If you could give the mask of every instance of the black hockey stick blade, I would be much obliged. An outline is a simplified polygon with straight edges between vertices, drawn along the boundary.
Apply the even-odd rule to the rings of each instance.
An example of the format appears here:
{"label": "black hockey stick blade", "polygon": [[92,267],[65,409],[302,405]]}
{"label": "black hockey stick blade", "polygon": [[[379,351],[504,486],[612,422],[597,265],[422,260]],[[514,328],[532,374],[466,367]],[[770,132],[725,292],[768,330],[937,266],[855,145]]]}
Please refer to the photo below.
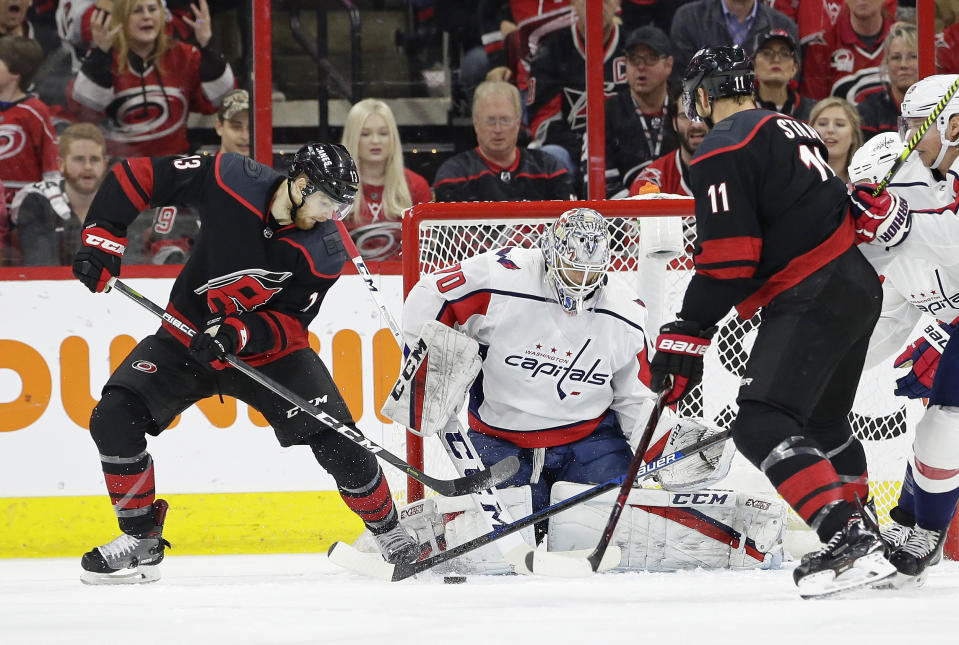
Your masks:
{"label": "black hockey stick blade", "polygon": [[[360,552],[350,545],[342,542],[333,543],[327,555],[334,563],[367,576],[387,581],[399,581],[425,571],[437,565],[486,545],[498,539],[557,514],[571,507],[594,498],[622,485],[626,476],[622,476],[603,483],[511,523],[500,527],[460,545],[413,563],[393,565],[385,562],[379,554]],[[683,450],[662,457],[639,468],[636,476],[644,477],[701,452],[728,439],[732,433],[725,431],[687,447]],[[584,553],[546,553],[546,555],[564,559],[562,563],[553,563],[554,557],[543,557],[542,552],[536,551],[535,562],[548,562],[548,571],[539,571],[531,566],[533,562],[527,553],[527,567],[534,573],[545,573],[549,575],[567,560],[577,563],[579,555],[589,570],[587,575],[593,573]],[[611,549],[600,562],[599,572],[617,565]],[[582,565],[573,564],[569,566],[581,569]]]}
{"label": "black hockey stick blade", "polygon": [[[321,423],[345,437],[443,496],[459,496],[491,488],[511,478],[519,470],[519,460],[514,456],[508,457],[486,469],[470,475],[449,480],[444,480],[431,477],[340,421],[232,354],[227,354],[224,360],[239,371],[315,418]],[[190,338],[197,333],[191,327],[115,277],[108,280],[108,286],[116,289],[155,315],[179,329]]]}
{"label": "black hockey stick blade", "polygon": [[335,542],[328,551],[328,556],[331,561],[338,565],[364,575],[386,581],[399,581],[426,571],[437,565],[479,548],[578,504],[587,501],[612,489],[621,484],[625,477],[621,476],[598,485],[586,491],[552,505],[521,519],[497,528],[492,531],[459,545],[412,563],[390,564],[384,561],[379,554],[361,552],[345,542]]}

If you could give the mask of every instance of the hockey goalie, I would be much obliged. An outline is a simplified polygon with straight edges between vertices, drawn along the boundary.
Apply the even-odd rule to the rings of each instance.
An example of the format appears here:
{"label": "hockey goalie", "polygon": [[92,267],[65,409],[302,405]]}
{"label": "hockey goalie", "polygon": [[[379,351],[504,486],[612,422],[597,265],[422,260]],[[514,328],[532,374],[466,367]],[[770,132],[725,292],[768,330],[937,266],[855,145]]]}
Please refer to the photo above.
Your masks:
{"label": "hockey goalie", "polygon": [[[403,325],[408,354],[398,380],[383,410],[384,415],[425,436],[437,436],[461,474],[514,454],[521,462],[518,473],[498,489],[463,498],[427,498],[402,509],[401,521],[434,549],[453,547],[627,471],[656,395],[650,390],[645,305],[630,288],[609,272],[611,235],[605,218],[593,209],[579,208],[567,211],[545,227],[537,248],[509,247],[486,252],[422,278],[411,291],[404,306]],[[777,497],[706,489],[726,474],[734,447],[727,441],[657,472],[659,488],[634,488],[614,536],[617,557],[602,568],[666,570],[696,567],[723,568],[771,567],[781,561],[785,508]],[[550,552],[595,548],[609,514],[615,491],[453,560],[458,573],[528,573],[525,556],[544,541]],[[697,421],[664,415],[643,459],[649,463],[720,431]],[[467,428],[462,428],[458,417],[468,389]]]}

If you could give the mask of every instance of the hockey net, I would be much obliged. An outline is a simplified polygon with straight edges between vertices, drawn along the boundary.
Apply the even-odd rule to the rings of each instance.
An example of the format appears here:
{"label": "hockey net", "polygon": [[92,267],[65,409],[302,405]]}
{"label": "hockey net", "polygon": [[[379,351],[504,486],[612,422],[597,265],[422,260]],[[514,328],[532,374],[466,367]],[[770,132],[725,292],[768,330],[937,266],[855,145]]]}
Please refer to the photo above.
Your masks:
{"label": "hockey net", "polygon": [[[612,233],[612,274],[631,285],[649,310],[648,332],[654,338],[660,324],[673,319],[680,308],[685,288],[692,275],[693,203],[691,199],[651,199],[590,202],[541,202],[449,204],[421,204],[412,209],[403,224],[404,294],[420,277],[485,251],[506,246],[534,247],[544,224],[571,207],[592,206],[607,217]],[[883,522],[897,499],[915,425],[923,411],[922,403],[893,396],[896,370],[887,362],[863,373],[850,420],[856,436],[863,441],[867,454],[871,491]],[[761,314],[744,321],[732,313],[724,319],[705,360],[704,382],[679,406],[680,415],[704,418],[726,430],[736,415],[736,396]],[[644,219],[665,216],[682,216],[686,253],[670,259],[642,257],[640,242]],[[448,459],[437,441],[408,434],[407,451],[412,464],[424,459],[426,471],[435,474],[449,468]],[[770,484],[759,471],[737,453],[730,475],[721,486],[746,491],[772,491]],[[418,484],[410,481],[409,499],[418,499],[422,494]],[[796,515],[790,521],[791,528],[805,527]]]}

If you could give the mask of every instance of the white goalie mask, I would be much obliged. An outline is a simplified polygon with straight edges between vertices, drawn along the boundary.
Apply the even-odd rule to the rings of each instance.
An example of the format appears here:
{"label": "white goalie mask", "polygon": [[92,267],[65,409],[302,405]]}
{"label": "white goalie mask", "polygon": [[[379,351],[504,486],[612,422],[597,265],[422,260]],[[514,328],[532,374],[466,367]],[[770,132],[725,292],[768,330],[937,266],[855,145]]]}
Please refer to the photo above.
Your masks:
{"label": "white goalie mask", "polygon": [[545,280],[555,291],[559,302],[568,314],[574,315],[582,312],[587,298],[598,293],[606,283],[606,276],[610,261],[610,235],[607,223],[603,216],[595,210],[587,208],[576,208],[564,212],[545,230],[540,239],[540,244],[546,264]]}
{"label": "white goalie mask", "polygon": [[[899,133],[903,142],[908,142],[918,127],[917,120],[927,118],[959,76],[955,74],[941,74],[927,77],[912,85],[905,94],[901,106],[901,115],[899,119]],[[935,169],[942,163],[947,148],[959,146],[959,141],[951,141],[946,138],[947,127],[950,117],[959,113],[959,92],[956,92],[938,116],[934,124],[938,131],[942,146],[936,159],[931,167]]]}

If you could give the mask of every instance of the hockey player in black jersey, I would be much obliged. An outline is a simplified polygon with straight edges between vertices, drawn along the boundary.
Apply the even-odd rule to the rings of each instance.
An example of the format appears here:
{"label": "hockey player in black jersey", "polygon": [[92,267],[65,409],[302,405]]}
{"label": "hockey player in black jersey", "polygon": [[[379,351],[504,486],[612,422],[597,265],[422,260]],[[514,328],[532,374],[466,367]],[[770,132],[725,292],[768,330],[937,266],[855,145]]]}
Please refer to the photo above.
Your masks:
{"label": "hockey player in black jersey", "polygon": [[690,172],[697,226],[696,271],[686,291],[679,319],[662,326],[651,368],[653,389],[668,389],[667,402],[678,400],[702,379],[703,355],[719,322],[733,306],[745,320],[763,308],[761,322],[738,395],[739,412],[731,427],[738,450],[768,477],[779,493],[817,534],[826,547],[805,557],[793,573],[802,597],[822,596],[878,582],[893,573],[867,503],[868,483],[864,450],[848,423],[870,336],[880,313],[881,289],[878,276],[855,246],[855,230],[847,190],[825,161],[826,147],[812,128],[783,114],[754,108],[752,63],[740,48],[720,47],[701,50],[691,61],[683,77],[687,109],[710,123],[711,129],[691,161]]}
{"label": "hockey player in black jersey", "polygon": [[374,534],[385,558],[393,563],[417,556],[415,542],[398,523],[388,484],[374,456],[290,404],[219,360],[227,353],[236,355],[307,400],[322,402],[323,410],[355,429],[346,405],[324,364],[308,345],[307,329],[347,259],[337,224],[351,209],[359,180],[353,161],[344,147],[334,144],[309,144],[297,151],[287,178],[240,154],[128,159],[111,168],[91,206],[73,267],[74,275],[93,292],[102,292],[111,276],[119,276],[128,226],[145,207],[190,205],[198,211],[202,227],[191,256],[173,285],[167,310],[200,331],[192,339],[166,321],[156,333],[143,339],[109,378],[89,423],[122,535],[82,556],[82,580],[90,584],[156,581],[166,542],[161,534],[168,503],[154,496],[154,470],[145,435],[159,435],[178,414],[200,399],[220,393],[234,396],[260,411],[270,423],[281,445],[305,444],[335,480],[342,498]]}

